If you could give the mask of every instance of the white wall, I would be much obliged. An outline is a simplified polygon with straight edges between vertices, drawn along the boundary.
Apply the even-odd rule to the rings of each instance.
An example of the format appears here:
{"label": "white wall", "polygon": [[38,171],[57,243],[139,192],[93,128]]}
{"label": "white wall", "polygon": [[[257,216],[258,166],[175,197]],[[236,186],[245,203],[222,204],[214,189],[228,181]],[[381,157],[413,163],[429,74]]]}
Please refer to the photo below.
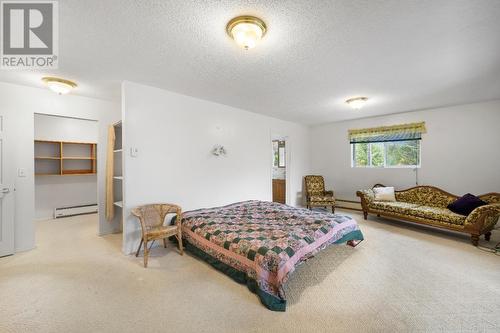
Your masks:
{"label": "white wall", "polygon": [[[4,116],[4,126],[6,138],[6,152],[12,166],[7,170],[15,188],[15,245],[16,252],[30,249],[35,246],[34,211],[34,113],[58,115],[87,119],[98,120],[99,124],[98,159],[98,179],[100,214],[99,233],[103,234],[119,230],[119,221],[109,223],[104,220],[104,192],[105,160],[106,154],[105,145],[107,138],[107,124],[120,120],[120,105],[115,103],[72,95],[59,96],[48,90],[15,85],[6,83],[0,83],[0,115]],[[26,177],[17,177],[17,171],[20,167],[26,169]]]}
{"label": "white wall", "polygon": [[34,133],[36,140],[47,140],[75,142],[97,143],[99,138],[99,125],[97,121],[84,119],[66,117],[41,114],[34,114]]}
{"label": "white wall", "polygon": [[[130,215],[130,209],[138,205],[155,202],[170,202],[180,204],[184,210],[216,206],[249,199],[272,200],[271,170],[272,166],[271,141],[272,133],[287,137],[288,151],[287,177],[290,185],[288,195],[290,205],[302,205],[302,178],[309,170],[309,128],[304,126],[248,112],[243,110],[134,83],[125,82],[122,87],[122,106],[125,153],[133,146],[139,150],[136,159],[126,153],[124,161],[124,212],[126,219],[124,227],[124,252],[129,253],[135,250],[140,238],[138,224]],[[227,150],[227,157],[216,157],[209,153],[215,144],[222,144]]]}
{"label": "white wall", "polygon": [[52,219],[54,215],[54,208],[61,207],[67,207],[79,205],[97,204],[97,179],[96,175],[82,175],[80,176],[66,176],[62,177],[52,176],[37,176],[35,179],[35,219],[40,220]]}
{"label": "white wall", "polygon": [[328,187],[334,189],[337,197],[345,199],[356,199],[355,192],[359,189],[369,188],[376,183],[392,185],[400,189],[415,186],[415,172],[411,169],[387,169],[351,168],[351,149],[347,137],[347,129],[372,127],[404,123],[426,121],[427,132],[421,142],[421,167],[419,171],[419,183],[436,186],[454,194],[460,195],[468,192],[480,194],[492,191],[500,192],[500,101],[480,103],[406,113],[334,123],[313,127],[311,131],[312,171],[324,175]]}
{"label": "white wall", "polygon": [[[63,177],[51,176],[35,176],[35,219],[48,219],[53,218],[53,212],[54,208],[97,203],[97,175],[67,175]],[[34,114],[34,138],[37,140],[44,140],[97,143],[99,138],[99,126],[98,121],[39,114]]]}

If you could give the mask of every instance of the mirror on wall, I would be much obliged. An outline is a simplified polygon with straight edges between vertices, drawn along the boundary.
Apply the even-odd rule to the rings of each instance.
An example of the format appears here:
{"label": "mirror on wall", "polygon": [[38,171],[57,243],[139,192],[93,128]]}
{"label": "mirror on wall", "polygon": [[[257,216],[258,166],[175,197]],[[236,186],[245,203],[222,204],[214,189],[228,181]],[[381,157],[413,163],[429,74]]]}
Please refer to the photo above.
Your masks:
{"label": "mirror on wall", "polygon": [[280,141],[277,140],[273,141],[273,154],[274,152],[273,165],[274,167],[283,168],[287,167],[286,166],[286,162],[285,145],[285,141]]}

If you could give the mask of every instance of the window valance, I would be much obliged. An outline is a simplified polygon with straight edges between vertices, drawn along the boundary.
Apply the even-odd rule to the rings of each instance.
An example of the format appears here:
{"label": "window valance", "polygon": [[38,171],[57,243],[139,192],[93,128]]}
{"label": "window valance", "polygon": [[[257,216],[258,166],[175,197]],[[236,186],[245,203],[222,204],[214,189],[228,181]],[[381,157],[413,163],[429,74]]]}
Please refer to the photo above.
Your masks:
{"label": "window valance", "polygon": [[418,123],[413,123],[378,127],[374,128],[356,129],[350,129],[348,132],[350,143],[360,143],[381,142],[398,141],[421,140],[422,134],[426,132],[425,122],[420,122]]}

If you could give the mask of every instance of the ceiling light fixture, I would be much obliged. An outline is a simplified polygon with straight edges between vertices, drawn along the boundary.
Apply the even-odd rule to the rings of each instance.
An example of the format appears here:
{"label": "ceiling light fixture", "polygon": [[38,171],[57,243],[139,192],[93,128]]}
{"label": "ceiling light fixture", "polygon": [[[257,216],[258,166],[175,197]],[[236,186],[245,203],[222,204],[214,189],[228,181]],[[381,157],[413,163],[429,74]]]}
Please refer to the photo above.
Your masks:
{"label": "ceiling light fixture", "polygon": [[229,21],[226,27],[226,31],[230,37],[234,39],[238,45],[242,46],[243,48],[247,50],[255,47],[258,41],[263,38],[266,33],[267,29],[266,24],[259,18],[251,16],[238,16]]}
{"label": "ceiling light fixture", "polygon": [[362,108],[365,105],[368,100],[368,98],[366,97],[357,97],[353,98],[350,98],[345,101],[348,105],[357,110]]}
{"label": "ceiling light fixture", "polygon": [[43,77],[42,80],[47,86],[49,89],[60,95],[63,95],[68,93],[73,89],[77,87],[77,85],[75,82],[55,77]]}

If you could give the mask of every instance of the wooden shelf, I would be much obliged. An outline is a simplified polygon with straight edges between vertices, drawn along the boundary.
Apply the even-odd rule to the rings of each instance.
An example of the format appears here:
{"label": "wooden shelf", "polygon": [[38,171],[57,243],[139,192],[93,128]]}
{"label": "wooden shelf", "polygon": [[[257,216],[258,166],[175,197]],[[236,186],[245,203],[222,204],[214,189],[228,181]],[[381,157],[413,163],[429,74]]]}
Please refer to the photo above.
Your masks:
{"label": "wooden shelf", "polygon": [[113,179],[119,180],[123,180],[123,176],[114,176]]}
{"label": "wooden shelf", "polygon": [[67,160],[95,160],[95,158],[93,157],[63,157],[60,159]]}
{"label": "wooden shelf", "polygon": [[87,170],[86,169],[82,170],[63,170],[62,175],[67,175],[84,174],[94,174],[96,173],[91,170]]}
{"label": "wooden shelf", "polygon": [[84,172],[82,173],[67,173],[63,174],[57,173],[35,173],[35,176],[74,176],[82,176],[95,175],[98,173],[92,172]]}
{"label": "wooden shelf", "polygon": [[114,153],[119,153],[123,152],[123,149],[118,149],[114,150]]}
{"label": "wooden shelf", "polygon": [[[82,142],[74,141],[76,142],[70,141],[62,141],[63,144],[76,145],[92,145],[96,143],[90,142]],[[60,142],[58,141],[52,141],[55,142]]]}
{"label": "wooden shelf", "polygon": [[[96,143],[41,140],[35,140],[35,176],[50,175],[68,176],[71,175],[91,175],[97,173]],[[50,163],[54,161],[58,163]]]}
{"label": "wooden shelf", "polygon": [[113,205],[123,208],[123,201],[118,201],[113,203],[115,204]]}

